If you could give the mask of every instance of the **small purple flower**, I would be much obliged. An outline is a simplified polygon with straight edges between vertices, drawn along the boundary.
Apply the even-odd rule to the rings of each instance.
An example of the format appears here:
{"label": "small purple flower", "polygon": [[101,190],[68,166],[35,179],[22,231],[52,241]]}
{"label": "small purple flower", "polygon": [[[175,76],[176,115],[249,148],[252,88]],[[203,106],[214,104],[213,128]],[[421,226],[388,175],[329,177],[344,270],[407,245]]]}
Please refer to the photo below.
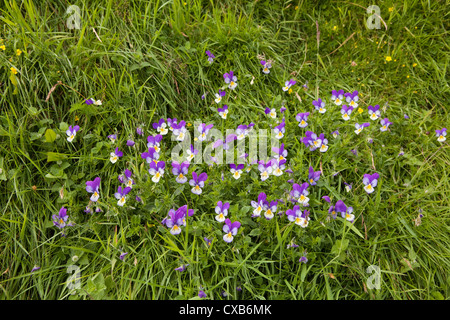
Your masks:
{"label": "small purple flower", "polygon": [[208,134],[210,129],[215,125],[212,124],[206,125],[205,123],[201,123],[198,128],[198,132],[200,133],[200,137],[199,135],[198,140],[202,141],[206,140]]}
{"label": "small purple flower", "polygon": [[102,211],[100,207],[99,207],[97,207],[95,211],[97,213],[103,212]]}
{"label": "small purple flower", "polygon": [[195,150],[193,145],[191,145],[189,149],[186,150],[187,156],[186,158],[189,163],[196,155],[197,155],[199,151],[196,149]]}
{"label": "small purple flower", "polygon": [[270,73],[270,68],[272,67],[271,63],[267,61],[261,60],[260,62],[263,66],[263,73],[268,74]]}
{"label": "small purple flower", "polygon": [[237,221],[231,223],[230,219],[227,218],[223,226],[223,232],[227,233],[223,236],[224,241],[228,243],[232,242],[234,238],[234,236],[237,234],[239,227],[240,229],[241,223]]}
{"label": "small purple flower", "polygon": [[122,186],[119,186],[117,191],[118,192],[114,193],[114,197],[119,200],[118,201],[117,203],[119,206],[123,206],[125,204],[126,200],[126,196],[131,190],[131,188],[130,187],[122,188]]}
{"label": "small purple flower", "polygon": [[184,141],[184,139],[186,135],[187,130],[186,127],[186,122],[183,120],[179,122],[181,123],[176,124],[172,124],[173,130],[173,135],[176,136],[176,141]]}
{"label": "small purple flower", "polygon": [[137,134],[142,136],[144,133],[143,129],[139,127],[138,128],[137,126],[136,131]]}
{"label": "small purple flower", "polygon": [[309,186],[310,185],[306,182],[301,185],[294,183],[293,185],[293,189],[290,194],[294,201],[299,203],[303,205],[304,206],[309,202],[309,198],[307,197],[310,193],[306,190]]}
{"label": "small purple flower", "polygon": [[358,153],[356,149],[352,149],[351,151],[356,157]]}
{"label": "small purple flower", "polygon": [[212,241],[212,239],[208,239],[207,237],[204,237],[204,239],[206,243],[207,246],[209,247],[211,245]]}
{"label": "small purple flower", "polygon": [[404,119],[409,119],[409,116],[406,114],[404,114]]}
{"label": "small purple flower", "polygon": [[229,89],[234,90],[237,85],[237,78],[234,74],[233,71],[228,72],[230,73],[225,73],[223,76],[226,84],[229,84]]}
{"label": "small purple flower", "polygon": [[251,205],[254,209],[251,217],[259,217],[264,207],[265,203],[267,203],[266,199],[267,197],[265,193],[263,192],[261,192],[258,196],[258,200],[256,201],[251,201]]}
{"label": "small purple flower", "polygon": [[149,172],[152,176],[152,181],[156,183],[158,183],[161,178],[164,174],[165,168],[165,162],[163,161],[158,161],[157,163],[155,162],[151,162],[150,165]]}
{"label": "small purple flower", "polygon": [[242,171],[244,168],[244,164],[237,164],[239,165],[234,164],[230,164],[230,171],[235,179],[239,179],[242,173]]}
{"label": "small purple flower", "polygon": [[76,126],[69,126],[68,130],[66,132],[67,136],[67,141],[72,142],[77,133],[80,128],[78,125],[74,125]]}
{"label": "small purple flower", "polygon": [[437,141],[442,142],[444,142],[446,140],[447,130],[445,127],[440,130],[435,130],[436,134],[436,137],[438,137]]}
{"label": "small purple flower", "polygon": [[277,210],[278,201],[275,200],[268,203],[268,201],[265,201],[264,204],[263,210],[265,210],[264,216],[267,220],[271,220],[274,216],[274,214]]}
{"label": "small purple flower", "polygon": [[284,160],[285,160],[288,154],[288,151],[285,149],[284,144],[283,142],[279,148],[275,147],[272,148],[272,150],[275,154],[275,159],[279,161]]}
{"label": "small purple flower", "polygon": [[360,126],[357,122],[355,125],[356,130],[355,131],[356,134],[358,134],[362,131],[364,127],[366,127],[370,126],[370,123],[362,123]]}
{"label": "small purple flower", "polygon": [[353,212],[353,208],[351,207],[347,207],[342,200],[338,200],[335,206],[336,213],[337,212],[341,213],[341,217],[347,220],[348,221],[353,223],[354,221],[355,216],[351,213]]}
{"label": "small purple flower", "polygon": [[301,211],[300,206],[296,205],[292,208],[294,209],[289,209],[285,212],[287,216],[289,221],[294,222],[295,224],[300,226],[304,228],[307,227],[310,219],[309,216],[310,212],[308,210],[304,210],[304,212]]}
{"label": "small purple flower", "polygon": [[[67,222],[69,217],[67,214],[67,210],[65,207],[61,207],[61,208],[59,211],[59,213],[52,216],[54,226],[55,226],[60,229],[63,229],[68,226],[72,226],[72,223],[69,223]],[[63,231],[63,236],[65,236],[64,232]]]}
{"label": "small purple flower", "polygon": [[115,133],[108,136],[108,137],[114,144],[115,140],[117,140],[117,134]]}
{"label": "small purple flower", "polygon": [[379,174],[377,173],[375,173],[371,175],[369,174],[364,174],[363,179],[363,184],[365,185],[364,190],[369,194],[373,192],[374,192],[374,188],[378,185],[377,184],[379,178]]}
{"label": "small purple flower", "polygon": [[207,59],[210,64],[212,64],[213,60],[215,57],[209,50],[205,50],[207,51],[205,52],[208,57],[208,59]]}
{"label": "small purple flower", "polygon": [[339,134],[338,130],[336,130],[332,132],[332,135],[335,139]]}
{"label": "small purple flower", "polygon": [[228,150],[230,148],[229,143],[237,139],[237,135],[235,134],[231,134],[229,135],[228,135],[224,143],[221,139],[220,139],[214,142],[213,147],[213,149],[218,148],[216,147],[222,146],[224,150]]}
{"label": "small purple flower", "polygon": [[280,113],[284,113],[287,109],[286,107],[282,106],[280,109]]}
{"label": "small purple flower", "polygon": [[135,199],[137,202],[142,202],[142,199],[138,196],[136,196]]}
{"label": "small purple flower", "polygon": [[286,166],[285,167],[286,159],[280,160],[273,159],[271,162],[272,166],[272,174],[276,176],[280,176],[283,174],[283,170],[284,170]]}
{"label": "small purple flower", "polygon": [[90,99],[86,99],[85,102],[87,105],[91,105],[95,103],[94,102],[93,100],[89,98]]}
{"label": "small purple flower", "polygon": [[149,149],[152,148],[158,153],[160,152],[160,144],[163,138],[161,134],[157,134],[156,136],[148,136],[147,139],[147,146]]}
{"label": "small purple flower", "polygon": [[299,262],[304,263],[306,264],[308,261],[308,260],[306,256],[306,252],[305,251],[302,257],[300,257]]}
{"label": "small purple flower", "polygon": [[263,161],[258,161],[258,170],[260,171],[261,181],[264,181],[269,178],[269,177],[272,172],[272,161],[270,160],[266,163]]}
{"label": "small purple flower", "polygon": [[117,146],[115,150],[115,151],[110,153],[110,160],[112,164],[113,162],[113,164],[117,162],[118,158],[122,157],[123,156],[123,152],[121,150],[120,152]]}
{"label": "small purple flower", "polygon": [[319,180],[321,173],[321,171],[319,171],[315,172],[312,166],[309,167],[308,178],[309,183],[312,187],[312,185],[316,185],[318,180]]}
{"label": "small purple flower", "polygon": [[148,152],[144,152],[141,154],[141,158],[146,160],[146,162],[150,164],[151,163],[157,161],[159,158],[159,153],[155,151],[156,150],[152,147],[151,146],[148,150]]}
{"label": "small purple flower", "polygon": [[96,177],[93,181],[87,181],[86,184],[86,191],[93,194],[90,198],[91,201],[96,202],[99,198],[99,189],[101,181],[101,179],[100,177]]}
{"label": "small purple flower", "polygon": [[170,233],[174,235],[181,233],[181,226],[185,226],[186,224],[186,216],[191,216],[195,213],[193,209],[187,209],[187,205],[184,205],[177,210],[175,211],[174,209],[170,209],[167,217],[163,219],[162,223],[166,225],[169,228],[171,228]]}
{"label": "small purple flower", "polygon": [[275,119],[276,117],[276,110],[275,108],[269,109],[271,108],[267,107],[264,112],[265,112],[266,115],[269,115],[270,118]]}
{"label": "small purple flower", "polygon": [[380,107],[379,105],[372,106],[370,104],[368,107],[368,112],[371,120],[376,120],[381,116],[380,109],[379,111]]}
{"label": "small purple flower", "polygon": [[202,290],[200,290],[198,294],[198,297],[202,298],[206,298],[207,297],[206,293]]}
{"label": "small purple flower", "polygon": [[306,113],[299,113],[296,115],[296,119],[299,123],[298,127],[304,128],[308,125],[307,120],[310,113],[308,112],[304,112]]}
{"label": "small purple flower", "polygon": [[135,145],[135,142],[132,140],[127,140],[126,145],[131,147]]}
{"label": "small purple flower", "polygon": [[329,215],[335,220],[337,216],[337,215],[336,211],[335,206],[331,205],[328,210]]}
{"label": "small purple flower", "polygon": [[187,182],[187,176],[190,164],[188,161],[186,161],[180,164],[178,162],[174,161],[172,163],[172,172],[176,177],[177,184],[178,183],[185,184],[183,183]]}
{"label": "small purple flower", "polygon": [[87,206],[84,211],[86,213],[92,213],[92,211],[90,207],[88,206]]}
{"label": "small purple flower", "polygon": [[228,210],[230,206],[230,202],[222,203],[222,201],[218,201],[217,204],[217,205],[215,208],[215,213],[217,214],[215,217],[215,219],[219,222],[224,222],[225,220],[225,218],[228,214]]}
{"label": "small purple flower", "polygon": [[325,138],[323,133],[321,133],[318,138],[322,143],[319,150],[321,152],[326,152],[328,149],[328,140]]}
{"label": "small purple flower", "polygon": [[217,110],[221,118],[226,119],[227,117],[228,111],[228,107],[229,106],[225,105],[221,108],[218,108]]}
{"label": "small purple flower", "polygon": [[174,269],[175,271],[184,272],[189,264],[182,264],[181,266]]}
{"label": "small purple flower", "polygon": [[331,200],[329,196],[323,196],[322,199],[323,199],[329,203],[331,203]]}
{"label": "small purple flower", "polygon": [[321,147],[322,143],[322,141],[314,132],[310,131],[306,131],[305,135],[306,136],[302,138],[302,141],[305,145],[306,146],[310,148],[310,151],[313,151]]}
{"label": "small purple flower", "polygon": [[275,135],[275,138],[280,139],[284,137],[285,129],[285,123],[283,120],[279,125],[274,127],[273,131]]}
{"label": "small purple flower", "polygon": [[167,120],[167,125],[170,131],[173,131],[175,125],[178,123],[176,118],[173,119],[169,118]]}
{"label": "small purple flower", "polygon": [[167,125],[164,119],[162,118],[161,118],[158,123],[153,123],[152,125],[155,130],[160,134],[162,135],[166,135],[168,132]]}
{"label": "small purple flower", "polygon": [[296,84],[296,81],[292,79],[289,80],[285,82],[285,86],[281,89],[284,91],[288,91],[291,87],[292,86]]}
{"label": "small purple flower", "polygon": [[350,192],[352,189],[352,184],[354,183],[348,184],[345,182],[344,181],[345,187],[347,192]]}
{"label": "small purple flower", "polygon": [[332,90],[331,100],[338,106],[342,104],[344,97],[344,90],[342,89],[338,91],[334,90]]}
{"label": "small purple flower", "polygon": [[40,269],[42,267],[37,266],[34,266],[31,271],[32,272],[34,272]]}
{"label": "small purple flower", "polygon": [[354,109],[352,106],[343,105],[341,109],[342,118],[346,121],[350,119],[350,116]]}
{"label": "small purple flower", "polygon": [[189,183],[193,188],[191,190],[192,193],[199,195],[202,193],[202,189],[204,186],[204,184],[208,177],[207,173],[204,172],[199,175],[194,171],[192,174],[193,179],[190,180]]}
{"label": "small purple flower", "polygon": [[125,257],[128,253],[129,252],[124,252],[120,254],[119,259],[123,261]]}
{"label": "small purple flower", "polygon": [[318,98],[318,100],[314,100],[312,103],[315,108],[315,109],[319,111],[319,113],[323,113],[322,114],[326,112],[325,105],[325,101],[322,101],[322,99]]}
{"label": "small purple flower", "polygon": [[346,101],[351,107],[356,108],[358,107],[358,103],[357,103],[359,99],[358,95],[358,91],[354,90],[353,93],[345,93],[344,96],[346,97]]}
{"label": "small purple flower", "polygon": [[221,102],[222,98],[226,95],[226,92],[219,89],[219,92],[215,94],[215,101],[217,104]]}
{"label": "small purple flower", "polygon": [[388,118],[385,118],[381,120],[380,123],[383,126],[379,130],[383,132],[388,130],[389,125],[393,124],[391,123],[393,122],[390,122]]}

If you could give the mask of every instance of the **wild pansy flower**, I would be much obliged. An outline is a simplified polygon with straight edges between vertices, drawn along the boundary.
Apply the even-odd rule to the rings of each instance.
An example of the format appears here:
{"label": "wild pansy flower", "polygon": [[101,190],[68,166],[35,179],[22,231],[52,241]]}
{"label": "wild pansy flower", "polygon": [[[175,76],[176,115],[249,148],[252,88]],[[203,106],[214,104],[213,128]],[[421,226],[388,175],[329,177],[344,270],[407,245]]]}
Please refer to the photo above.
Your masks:
{"label": "wild pansy flower", "polygon": [[212,241],[212,239],[208,239],[207,237],[202,238],[204,239],[208,247],[211,245]]}
{"label": "wild pansy flower", "polygon": [[234,74],[233,71],[228,72],[230,73],[226,73],[223,75],[225,83],[229,84],[229,89],[234,90],[237,85],[237,78]]}
{"label": "wild pansy flower", "polygon": [[310,194],[307,190],[308,186],[310,185],[306,182],[300,186],[299,184],[295,183],[293,185],[293,189],[290,193],[291,196],[294,200],[294,202],[298,202],[304,206],[308,204],[310,198],[306,197]]}
{"label": "wild pansy flower", "polygon": [[174,127],[174,125],[176,125],[178,123],[176,118],[172,119],[168,118],[167,121],[167,125],[170,131],[173,131]]}
{"label": "wild pansy flower", "polygon": [[285,129],[285,123],[283,120],[279,125],[274,127],[273,131],[275,134],[275,138],[280,139],[284,137]]}
{"label": "wild pansy flower", "polygon": [[280,109],[280,113],[284,113],[287,109],[286,107],[282,106]]}
{"label": "wild pansy flower", "polygon": [[436,137],[438,137],[437,141],[442,142],[444,142],[446,140],[447,130],[448,129],[444,128],[440,130],[435,130],[436,134]]}
{"label": "wild pansy flower", "polygon": [[95,210],[96,213],[98,213],[102,212],[101,208],[97,207]]}
{"label": "wild pansy flower", "polygon": [[343,103],[344,95],[344,90],[342,89],[338,91],[334,90],[332,90],[331,100],[337,105],[339,106],[340,105]]}
{"label": "wild pansy flower", "polygon": [[123,175],[119,175],[118,178],[119,181],[124,184],[128,187],[132,188],[132,185],[135,184],[134,180],[131,178],[132,174],[132,173],[130,170],[126,169],[125,170]]}
{"label": "wild pansy flower", "polygon": [[299,123],[298,127],[304,128],[308,125],[307,120],[310,113],[308,112],[304,112],[306,113],[299,113],[296,115],[296,119]]}
{"label": "wild pansy flower", "polygon": [[190,180],[189,183],[192,187],[191,192],[195,194],[199,195],[202,193],[202,189],[204,186],[204,184],[208,177],[207,173],[204,172],[199,175],[194,171],[192,174],[193,179]]}
{"label": "wild pansy flower", "polygon": [[[60,229],[64,229],[66,226],[70,226],[74,225],[72,223],[68,223],[68,219],[69,217],[67,214],[67,210],[65,207],[61,207],[58,214],[56,214],[52,215],[53,222],[54,226],[55,226]],[[65,235],[63,232],[63,236],[65,236]]]}
{"label": "wild pansy flower", "polygon": [[111,141],[112,142],[114,143],[117,139],[117,134],[115,133],[108,136],[108,137]]}
{"label": "wild pansy flower", "polygon": [[263,66],[263,73],[268,74],[270,73],[270,70],[268,70],[272,67],[270,62],[268,61],[261,60],[260,62]]}
{"label": "wild pansy flower", "polygon": [[347,207],[342,200],[338,200],[335,206],[336,213],[337,212],[341,213],[341,217],[352,223],[354,222],[355,215],[354,217],[353,213],[352,215],[353,209],[352,207]]}
{"label": "wild pansy flower", "polygon": [[285,86],[281,89],[284,91],[288,91],[291,87],[292,86],[296,84],[296,81],[292,79],[289,80],[285,82]]}
{"label": "wild pansy flower", "polygon": [[199,125],[198,130],[200,134],[200,137],[199,135],[198,140],[202,141],[206,140],[209,130],[214,126],[213,124],[205,125],[207,124],[203,123]]}
{"label": "wild pansy flower", "polygon": [[122,186],[119,186],[117,191],[118,192],[114,193],[114,197],[118,200],[117,205],[122,206],[125,204],[126,200],[126,195],[131,191],[131,187],[128,187],[122,188]]}
{"label": "wild pansy flower", "polygon": [[211,64],[212,64],[213,60],[215,57],[209,50],[205,50],[207,51],[205,52],[208,57],[207,61]]}
{"label": "wild pansy flower", "polygon": [[261,181],[264,181],[269,178],[269,177],[272,172],[272,161],[270,160],[266,163],[263,161],[258,161],[258,170],[260,171]]}
{"label": "wild pansy flower", "polygon": [[94,98],[90,98],[88,99],[84,102],[88,105],[94,104],[95,105],[102,105],[102,101],[100,100],[95,100]]}
{"label": "wild pansy flower", "polygon": [[261,192],[258,196],[258,200],[256,201],[251,200],[251,205],[254,209],[251,217],[259,217],[263,209],[266,202],[267,195],[263,192]]}
{"label": "wild pansy flower", "polygon": [[301,211],[300,206],[296,205],[292,208],[294,209],[289,209],[285,212],[287,216],[289,221],[294,222],[295,224],[300,226],[304,228],[307,227],[310,219],[309,216],[310,212],[308,210],[304,210],[304,212]]}
{"label": "wild pansy flower", "polygon": [[332,132],[332,135],[335,139],[339,134],[338,130],[336,130]]}
{"label": "wild pansy flower", "polygon": [[126,145],[131,147],[135,145],[135,142],[132,140],[127,140]]}
{"label": "wild pansy flower", "polygon": [[171,228],[170,233],[174,235],[181,233],[181,226],[185,226],[186,224],[186,216],[191,216],[194,214],[194,210],[189,208],[189,211],[186,204],[175,211],[174,209],[170,209],[167,217],[162,220],[162,223],[166,225],[169,228]]}
{"label": "wild pansy flower", "polygon": [[90,98],[88,99],[86,99],[85,102],[87,105],[91,105],[94,104],[94,100]]}
{"label": "wild pansy flower", "polygon": [[34,266],[31,271],[32,272],[34,272],[40,269],[42,267],[37,266]]}
{"label": "wild pansy flower", "polygon": [[153,123],[152,125],[155,130],[160,134],[162,135],[166,135],[168,132],[167,125],[164,119],[162,118],[161,118],[158,123]]}
{"label": "wild pansy flower", "polygon": [[265,210],[264,215],[264,216],[267,220],[271,220],[274,216],[274,214],[277,210],[278,201],[275,200],[270,202],[266,201],[265,200],[263,210]]}
{"label": "wild pansy flower", "polygon": [[344,181],[346,191],[349,192],[352,190],[352,184],[354,183],[348,184],[345,182]]}
{"label": "wild pansy flower", "polygon": [[308,180],[310,185],[316,185],[318,180],[320,179],[321,171],[319,171],[315,172],[312,166],[309,167],[308,176]]}
{"label": "wild pansy flower", "polygon": [[88,206],[87,205],[84,211],[86,213],[92,213],[92,211],[90,207]]}
{"label": "wild pansy flower", "polygon": [[206,293],[202,290],[199,290],[198,297],[201,298],[206,298],[207,297]]}
{"label": "wild pansy flower", "polygon": [[215,101],[217,104],[221,102],[222,98],[226,95],[226,92],[219,89],[219,92],[215,94]]}
{"label": "wild pansy flower", "polygon": [[277,160],[275,159],[271,161],[272,165],[272,174],[276,176],[280,176],[283,174],[283,170],[284,170],[286,166],[285,167],[286,160]]}
{"label": "wild pansy flower", "polygon": [[175,271],[184,272],[189,264],[182,264],[181,266],[174,269]]}
{"label": "wild pansy flower", "polygon": [[404,119],[409,119],[409,116],[406,114],[404,114]]}
{"label": "wild pansy flower", "polygon": [[224,222],[225,220],[225,218],[228,214],[228,210],[230,206],[230,202],[222,203],[222,201],[218,201],[216,206],[215,209],[215,213],[217,214],[215,218],[218,222]]}
{"label": "wild pansy flower", "polygon": [[368,107],[368,112],[371,120],[376,120],[381,116],[380,109],[379,111],[380,107],[379,105],[372,106],[370,104]]}
{"label": "wild pansy flower", "polygon": [[264,111],[267,116],[268,114],[270,118],[271,117],[273,119],[277,118],[276,117],[276,109],[274,108],[270,109],[269,107],[266,107],[265,111]]}
{"label": "wild pansy flower", "polygon": [[158,183],[161,177],[164,175],[165,163],[164,161],[158,161],[157,163],[153,161],[153,162],[150,163],[149,173],[153,176],[152,179],[153,182]]}
{"label": "wild pansy flower", "polygon": [[332,219],[333,218],[335,220],[337,216],[337,215],[336,211],[335,206],[331,205],[328,210],[328,212]]}
{"label": "wild pansy flower", "polygon": [[304,85],[303,83],[303,87],[305,90],[309,89],[308,85],[308,81],[306,81]]}
{"label": "wild pansy flower", "polygon": [[235,179],[239,179],[242,173],[242,171],[244,168],[244,164],[237,164],[239,165],[234,164],[230,164],[230,171]]}
{"label": "wild pansy flower", "polygon": [[136,133],[139,135],[143,135],[144,133],[143,129],[139,127],[136,128]]}
{"label": "wild pansy flower", "polygon": [[322,99],[318,98],[318,100],[314,100],[312,103],[315,108],[315,109],[319,111],[319,113],[323,113],[322,114],[326,112],[325,105],[325,101],[322,101]]}
{"label": "wild pansy flower", "polygon": [[228,106],[226,105],[225,104],[222,108],[218,108],[217,110],[219,114],[222,119],[226,119],[227,118],[228,110]]}
{"label": "wild pansy flower", "polygon": [[275,159],[279,161],[284,160],[285,160],[288,154],[288,153],[287,149],[284,148],[284,144],[283,142],[279,148],[275,147],[272,148],[272,150],[276,155],[275,154]]}
{"label": "wild pansy flower", "polygon": [[319,150],[321,152],[326,152],[328,149],[328,140],[325,138],[323,133],[321,133],[318,138],[322,142]]}
{"label": "wild pansy flower", "polygon": [[228,150],[230,148],[229,143],[237,139],[237,135],[235,134],[231,134],[226,137],[225,142],[224,141],[220,139],[216,141],[215,142],[213,145],[213,149],[218,148],[216,147],[222,146],[224,150]]}
{"label": "wild pansy flower", "polygon": [[248,132],[247,129],[247,125],[242,124],[237,127],[236,132],[237,140],[241,140],[244,139]]}
{"label": "wild pansy flower", "polygon": [[126,255],[128,255],[128,252],[124,252],[120,254],[119,259],[123,261]]}
{"label": "wild pansy flower", "polygon": [[146,160],[146,162],[150,164],[151,163],[158,160],[156,159],[159,159],[159,153],[155,151],[156,150],[152,147],[148,149],[148,152],[145,152],[141,153],[141,158]]}
{"label": "wild pansy flower", "polygon": [[187,131],[186,126],[185,128],[186,122],[183,120],[179,122],[181,123],[176,124],[172,124],[173,128],[173,133],[176,137],[176,140],[179,141],[184,141],[185,136]]}
{"label": "wild pansy flower", "polygon": [[302,141],[305,145],[306,146],[310,148],[310,151],[313,151],[321,147],[322,143],[322,141],[314,132],[310,131],[306,131],[305,136],[306,134],[306,136],[302,138]]}
{"label": "wild pansy flower", "polygon": [[111,153],[110,154],[110,162],[114,164],[115,163],[117,162],[118,158],[123,156],[123,152],[121,150],[120,152],[117,146],[115,150],[115,151]]}
{"label": "wild pansy flower", "polygon": [[329,196],[323,196],[322,199],[324,199],[326,202],[331,203],[331,200]]}
{"label": "wild pansy flower", "polygon": [[236,221],[232,223],[231,222],[228,218],[224,221],[223,232],[227,233],[223,236],[224,241],[228,243],[232,242],[234,237],[237,233],[239,228],[240,228],[241,224],[240,222]]}
{"label": "wild pansy flower", "polygon": [[373,192],[374,192],[374,188],[378,185],[377,184],[379,178],[379,174],[377,173],[375,173],[371,175],[369,174],[364,174],[363,179],[363,184],[365,185],[364,190],[369,194]]}
{"label": "wild pansy flower", "polygon": [[190,162],[198,153],[198,150],[193,148],[195,147],[191,144],[190,148],[186,150],[187,155],[186,160]]}
{"label": "wild pansy flower", "polygon": [[162,136],[161,134],[157,134],[156,136],[148,136],[147,139],[147,146],[149,149],[152,148],[158,153],[160,152],[160,142],[161,142],[163,137]]}
{"label": "wild pansy flower", "polygon": [[350,119],[350,116],[352,112],[354,109],[352,106],[343,105],[341,109],[342,118],[346,121]]}
{"label": "wild pansy flower", "polygon": [[73,126],[69,126],[68,131],[67,129],[66,133],[68,137],[67,136],[67,141],[72,142],[74,138],[75,137],[77,132],[77,131],[81,128],[77,125]]}
{"label": "wild pansy flower", "polygon": [[358,134],[362,131],[364,127],[366,127],[370,126],[370,123],[362,123],[360,126],[357,122],[355,125],[356,130],[355,131],[356,134]]}
{"label": "wild pansy flower", "polygon": [[389,125],[390,125],[393,123],[389,121],[388,118],[385,118],[381,120],[380,123],[383,126],[379,130],[383,132],[388,130]]}
{"label": "wild pansy flower", "polygon": [[356,108],[358,107],[358,102],[359,98],[358,95],[358,91],[354,90],[353,93],[345,93],[344,96],[346,97],[346,101],[351,107]]}
{"label": "wild pansy flower", "polygon": [[306,254],[306,250],[301,258],[300,256],[299,262],[304,263],[306,264],[308,261],[307,257],[306,256],[307,252]]}
{"label": "wild pansy flower", "polygon": [[92,195],[90,198],[91,201],[96,202],[99,198],[99,189],[101,181],[100,177],[96,177],[93,181],[87,181],[86,184],[86,190],[88,193],[92,193]]}
{"label": "wild pansy flower", "polygon": [[188,171],[190,164],[188,161],[186,161],[180,164],[178,162],[174,161],[172,163],[172,173],[176,176],[176,180],[177,182],[182,184],[186,182],[187,181],[187,177]]}

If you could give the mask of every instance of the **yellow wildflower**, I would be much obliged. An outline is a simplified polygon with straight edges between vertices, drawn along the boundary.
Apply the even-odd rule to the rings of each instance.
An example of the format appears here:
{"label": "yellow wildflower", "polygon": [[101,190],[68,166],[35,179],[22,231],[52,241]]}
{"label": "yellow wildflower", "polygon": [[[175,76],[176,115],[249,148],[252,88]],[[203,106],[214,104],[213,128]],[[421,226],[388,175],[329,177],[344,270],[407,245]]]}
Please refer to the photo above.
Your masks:
{"label": "yellow wildflower", "polygon": [[13,67],[10,68],[10,69],[13,74],[17,74],[18,73],[17,69],[16,69]]}
{"label": "yellow wildflower", "polygon": [[361,108],[357,108],[359,109],[357,110],[360,114],[364,112],[365,111]]}
{"label": "yellow wildflower", "polygon": [[5,51],[6,49],[5,45],[1,45],[0,48],[1,49]]}
{"label": "yellow wildflower", "polygon": [[391,56],[386,56],[386,61],[389,61],[387,62],[391,61],[392,61],[392,60]]}
{"label": "yellow wildflower", "polygon": [[389,10],[389,12],[393,12],[394,8],[395,7],[390,7]]}
{"label": "yellow wildflower", "polygon": [[16,51],[16,55],[19,56],[21,55],[22,51],[23,50],[17,49]]}
{"label": "yellow wildflower", "polygon": [[415,63],[411,66],[416,67],[417,65],[417,63]]}

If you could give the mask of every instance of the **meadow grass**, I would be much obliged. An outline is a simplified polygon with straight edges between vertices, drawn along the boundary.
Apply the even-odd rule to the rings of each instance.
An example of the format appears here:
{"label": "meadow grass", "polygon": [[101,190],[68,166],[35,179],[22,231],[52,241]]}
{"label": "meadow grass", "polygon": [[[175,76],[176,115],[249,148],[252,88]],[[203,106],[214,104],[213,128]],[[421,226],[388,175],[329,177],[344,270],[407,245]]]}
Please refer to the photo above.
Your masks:
{"label": "meadow grass", "polygon": [[[448,142],[438,143],[433,131],[449,125],[447,68],[449,60],[446,24],[450,7],[446,1],[384,1],[380,3],[381,29],[366,29],[368,1],[330,1],[319,5],[312,1],[112,1],[77,1],[82,13],[81,30],[66,28],[68,1],[3,1],[0,5],[1,62],[0,87],[0,298],[7,299],[196,299],[201,287],[210,299],[449,299],[449,224],[450,156]],[[267,129],[271,123],[264,114],[264,108],[286,106],[287,131],[283,141],[288,151],[288,166],[295,172],[261,182],[255,170],[235,182],[227,167],[194,166],[196,172],[207,172],[209,177],[202,196],[194,196],[186,185],[176,185],[167,165],[164,178],[156,185],[146,177],[148,168],[139,154],[145,150],[146,136],[154,133],[151,124],[162,118],[177,118],[193,124],[198,118],[219,128],[232,128],[252,122]],[[285,198],[292,187],[286,180],[305,181],[309,165],[324,172],[312,194],[310,224],[305,230],[289,223],[284,215],[269,221],[250,219],[251,203],[263,190],[270,199]],[[304,132],[295,124],[295,114],[312,110],[312,101],[320,97],[327,101],[328,111],[323,115],[313,113],[308,130],[325,133],[331,148],[324,154],[312,153],[300,142]],[[339,109],[328,100],[332,89],[359,90],[362,115],[355,111],[351,122],[340,121]],[[218,200],[231,202],[230,217],[242,221],[242,227],[232,244],[222,241],[223,232],[214,219],[214,208]],[[127,205],[119,209],[113,196],[118,184],[118,176],[128,167],[135,175],[143,203],[127,200]],[[197,211],[179,236],[173,236],[161,224],[169,209],[186,204]],[[222,75],[232,70],[238,75],[239,87],[224,98],[231,111],[225,122],[218,117],[213,96],[224,85]],[[326,221],[328,207],[320,200],[324,194],[353,206],[356,218],[353,228],[342,219]],[[384,105],[383,115],[394,123],[386,133],[373,124],[357,137],[353,132],[353,122],[368,122],[367,105]],[[87,214],[83,212],[90,199],[84,182],[101,176],[101,213]],[[64,205],[75,224],[63,238],[50,218]],[[120,139],[116,143],[127,156],[114,166],[108,160],[113,147],[106,136],[117,131]],[[72,296],[67,285],[69,265],[81,267],[81,288]],[[365,194],[362,184],[363,173],[380,172],[381,179],[374,194]],[[379,289],[367,289],[367,266],[381,267],[381,284]],[[81,127],[73,143],[66,142],[65,129],[75,123]],[[273,61],[270,74],[262,75],[258,54]],[[290,77],[298,80],[291,95],[280,89]],[[91,97],[102,100],[102,106],[86,106],[83,101]],[[204,51],[211,50],[216,57],[210,66]],[[162,152],[162,160],[170,159],[169,142]],[[129,136],[137,142],[134,149],[124,145]],[[304,250],[308,251],[308,263],[298,263]],[[190,264],[183,273],[173,270],[182,264]],[[298,248],[285,248],[294,237]],[[338,128],[341,133],[336,140],[329,134]],[[416,227],[414,220],[422,212],[422,223]],[[344,182],[353,183],[352,191],[346,192]],[[144,128],[144,137],[137,136],[136,127]],[[215,240],[207,247],[204,236]],[[123,261],[119,257],[121,252],[129,252]]]}

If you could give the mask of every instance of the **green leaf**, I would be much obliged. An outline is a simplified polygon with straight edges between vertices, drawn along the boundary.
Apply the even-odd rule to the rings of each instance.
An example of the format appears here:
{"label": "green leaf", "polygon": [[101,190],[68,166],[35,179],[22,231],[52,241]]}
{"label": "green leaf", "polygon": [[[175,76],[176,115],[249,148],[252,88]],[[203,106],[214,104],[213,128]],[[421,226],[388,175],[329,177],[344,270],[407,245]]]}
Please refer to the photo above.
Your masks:
{"label": "green leaf", "polygon": [[47,129],[44,136],[45,137],[45,141],[50,143],[55,141],[56,139],[56,133],[51,129]]}
{"label": "green leaf", "polygon": [[59,129],[64,132],[68,130],[67,129],[69,128],[69,125],[65,122],[61,122],[59,125]]}
{"label": "green leaf", "polygon": [[249,236],[258,236],[262,233],[260,229],[258,228],[254,229],[252,229],[252,230],[249,234]]}
{"label": "green leaf", "polygon": [[47,162],[59,161],[62,160],[67,159],[67,155],[53,152],[47,152]]}

